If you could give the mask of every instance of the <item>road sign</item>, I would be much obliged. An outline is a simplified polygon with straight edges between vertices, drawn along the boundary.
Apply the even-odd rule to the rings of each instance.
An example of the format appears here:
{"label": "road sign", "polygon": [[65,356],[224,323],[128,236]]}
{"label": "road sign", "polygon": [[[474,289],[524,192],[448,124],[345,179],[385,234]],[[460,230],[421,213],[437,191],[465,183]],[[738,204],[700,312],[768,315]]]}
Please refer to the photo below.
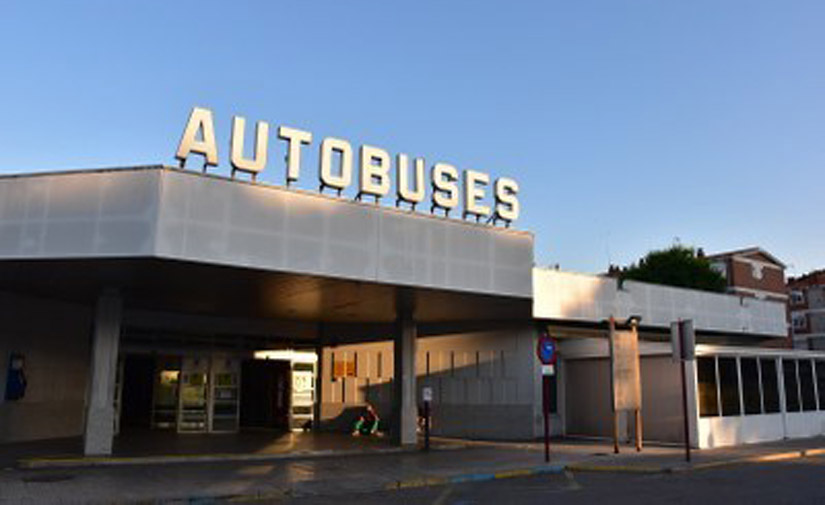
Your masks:
{"label": "road sign", "polygon": [[542,333],[538,338],[537,347],[537,356],[542,365],[543,413],[544,425],[545,462],[549,462],[550,456],[549,434],[550,432],[549,420],[550,415],[549,411],[551,390],[551,378],[555,373],[555,366],[557,359],[557,342],[546,333]]}
{"label": "road sign", "polygon": [[537,353],[538,358],[543,365],[552,365],[556,363],[557,357],[557,342],[547,334],[543,334],[538,338]]}
{"label": "road sign", "polygon": [[683,427],[684,431],[685,453],[685,458],[687,462],[691,462],[690,435],[688,413],[687,386],[685,367],[685,362],[690,361],[695,359],[695,332],[692,320],[678,320],[680,321],[671,323],[671,339],[673,354],[673,360],[678,363],[680,370],[682,390]]}
{"label": "road sign", "polygon": [[433,396],[433,391],[432,387],[423,387],[422,390],[422,400],[425,402],[432,402]]}

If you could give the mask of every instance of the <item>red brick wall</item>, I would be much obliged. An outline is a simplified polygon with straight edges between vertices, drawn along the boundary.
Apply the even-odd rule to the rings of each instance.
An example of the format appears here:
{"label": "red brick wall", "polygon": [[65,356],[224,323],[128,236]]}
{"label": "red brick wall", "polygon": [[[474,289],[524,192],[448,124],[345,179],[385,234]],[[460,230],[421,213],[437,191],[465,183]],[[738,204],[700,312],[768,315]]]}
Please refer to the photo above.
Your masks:
{"label": "red brick wall", "polygon": [[729,262],[728,277],[729,285],[733,287],[740,287],[782,294],[786,293],[784,274],[782,270],[776,268],[765,266],[761,268],[762,276],[760,280],[754,276],[754,268],[750,262],[738,261],[734,259]]}

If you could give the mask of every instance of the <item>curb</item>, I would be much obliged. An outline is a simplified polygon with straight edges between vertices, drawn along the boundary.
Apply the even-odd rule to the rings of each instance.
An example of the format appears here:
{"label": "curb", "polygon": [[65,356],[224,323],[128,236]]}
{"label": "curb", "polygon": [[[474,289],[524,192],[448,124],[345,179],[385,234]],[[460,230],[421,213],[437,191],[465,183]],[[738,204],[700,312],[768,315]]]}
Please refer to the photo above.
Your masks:
{"label": "curb", "polygon": [[647,474],[683,473],[748,464],[782,461],[825,455],[825,448],[813,448],[794,451],[764,454],[711,462],[691,464],[683,464],[676,466],[624,465],[602,465],[583,463],[576,463],[567,465],[566,470],[574,472],[628,473]]}
{"label": "curb", "polygon": [[445,477],[427,477],[409,480],[402,480],[387,484],[384,489],[387,490],[398,490],[424,487],[487,481],[550,474],[558,474],[563,473],[566,469],[566,465],[542,465],[534,467],[506,470],[493,472],[462,474]]}
{"label": "curb", "polygon": [[815,448],[813,449],[805,449],[794,451],[776,453],[772,453],[720,461],[704,463],[682,468],[674,468],[673,471],[702,470],[744,464],[783,461],[825,455],[825,448]]}
{"label": "curb", "polygon": [[669,473],[673,471],[673,467],[642,465],[609,465],[580,463],[566,465],[565,469],[570,472],[589,473],[621,473],[644,474],[654,474]]}
{"label": "curb", "polygon": [[159,465],[193,463],[242,462],[272,461],[323,458],[341,456],[383,455],[417,451],[417,448],[392,447],[367,450],[347,450],[343,451],[329,450],[303,451],[281,454],[220,454],[152,456],[136,457],[47,457],[22,459],[18,461],[19,468],[28,469],[73,468],[120,466],[141,465]]}

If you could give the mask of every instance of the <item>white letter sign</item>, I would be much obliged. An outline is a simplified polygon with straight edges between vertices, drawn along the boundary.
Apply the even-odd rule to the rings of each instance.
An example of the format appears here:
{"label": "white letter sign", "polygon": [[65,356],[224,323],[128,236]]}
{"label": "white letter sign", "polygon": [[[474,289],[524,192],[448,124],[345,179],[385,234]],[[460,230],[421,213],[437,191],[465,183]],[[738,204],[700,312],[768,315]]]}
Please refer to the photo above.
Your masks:
{"label": "white letter sign", "polygon": [[[349,143],[345,140],[329,137],[324,139],[321,146],[320,169],[320,179],[322,187],[328,186],[341,191],[350,185],[352,176],[352,149]],[[334,174],[332,170],[332,163],[335,151],[340,154],[340,170],[338,174]]]}
{"label": "white letter sign", "polygon": [[[467,169],[460,172],[454,165],[442,162],[432,165],[427,183],[425,159],[401,153],[396,154],[394,171],[392,166],[394,153],[372,145],[360,144],[359,151],[356,200],[361,200],[364,195],[374,196],[376,203],[395,189],[395,207],[402,208],[402,202],[410,203],[412,211],[427,198],[429,185],[430,213],[442,208],[448,218],[451,211],[463,204],[463,219],[474,218],[476,222],[488,217],[484,222],[496,225],[501,220],[506,227],[520,216],[519,184],[511,178],[498,178],[491,189],[491,176],[485,172]],[[245,117],[233,116],[229,141],[231,174],[234,179],[237,172],[246,172],[255,183],[259,174],[265,171],[268,161],[269,135],[270,124],[265,121],[256,121],[254,144],[247,142]],[[318,152],[318,175],[321,193],[328,187],[336,190],[339,198],[344,191],[352,191],[354,155],[353,146],[345,139],[327,136],[320,144]],[[191,111],[175,155],[183,169],[191,153],[201,155],[204,159],[203,171],[218,165],[219,159],[212,111],[195,106]],[[309,155],[303,148],[313,143],[313,136],[311,132],[280,125],[277,130],[278,139],[286,141],[286,188],[300,179],[302,159]]]}
{"label": "white letter sign", "polygon": [[269,126],[267,122],[259,121],[256,126],[255,154],[253,159],[248,159],[243,156],[245,132],[245,119],[239,116],[233,117],[233,123],[231,141],[231,163],[233,167],[233,176],[235,171],[240,171],[250,173],[254,181],[258,173],[265,169],[267,161],[267,155],[269,132]]}
{"label": "white letter sign", "polygon": [[[217,147],[215,140],[215,135],[212,114],[211,110],[195,107],[191,112],[190,116],[182,137],[175,157],[181,162],[181,167],[183,167],[190,153],[202,154],[205,158],[204,169],[208,166],[217,166],[218,162]],[[201,140],[197,140],[199,132],[201,135]]]}
{"label": "white letter sign", "polygon": [[375,196],[379,198],[388,194],[390,189],[390,181],[389,177],[390,163],[390,156],[385,150],[372,146],[362,145],[360,152],[360,190],[359,195],[367,194]]}

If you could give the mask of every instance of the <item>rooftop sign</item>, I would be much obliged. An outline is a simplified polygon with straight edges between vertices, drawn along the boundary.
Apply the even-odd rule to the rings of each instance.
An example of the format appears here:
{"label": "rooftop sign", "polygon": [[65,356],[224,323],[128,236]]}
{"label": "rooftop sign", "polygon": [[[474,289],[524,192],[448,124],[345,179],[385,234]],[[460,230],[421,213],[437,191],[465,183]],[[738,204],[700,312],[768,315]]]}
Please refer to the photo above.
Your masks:
{"label": "rooftop sign", "polygon": [[[440,208],[447,217],[453,209],[463,206],[463,218],[485,219],[493,223],[502,222],[507,226],[519,217],[518,183],[513,179],[502,177],[494,181],[491,194],[492,201],[487,201],[491,179],[488,173],[466,169],[460,174],[457,168],[447,163],[437,162],[431,166],[429,177],[431,188],[430,213]],[[337,191],[338,196],[353,183],[355,176],[358,189],[356,200],[371,195],[377,202],[390,194],[392,182],[390,153],[380,147],[360,145],[358,160],[358,174],[354,173],[354,149],[346,139],[327,137],[320,142],[318,177],[320,182],[319,192],[329,188]],[[196,106],[191,112],[176,153],[182,169],[190,155],[198,154],[204,157],[203,171],[218,165],[218,152],[212,111]],[[248,173],[254,181],[258,174],[266,169],[269,139],[269,123],[259,120],[255,127],[254,157],[250,158],[244,156],[246,120],[241,116],[233,116],[230,146],[230,158],[233,178],[236,172]],[[407,154],[398,153],[395,158],[395,172],[396,184],[395,205],[400,207],[404,201],[414,210],[426,198],[425,159],[417,157],[412,160]],[[313,143],[313,136],[311,132],[280,125],[277,130],[278,139],[287,142],[286,179],[287,186],[299,180],[302,173],[302,151]]]}

